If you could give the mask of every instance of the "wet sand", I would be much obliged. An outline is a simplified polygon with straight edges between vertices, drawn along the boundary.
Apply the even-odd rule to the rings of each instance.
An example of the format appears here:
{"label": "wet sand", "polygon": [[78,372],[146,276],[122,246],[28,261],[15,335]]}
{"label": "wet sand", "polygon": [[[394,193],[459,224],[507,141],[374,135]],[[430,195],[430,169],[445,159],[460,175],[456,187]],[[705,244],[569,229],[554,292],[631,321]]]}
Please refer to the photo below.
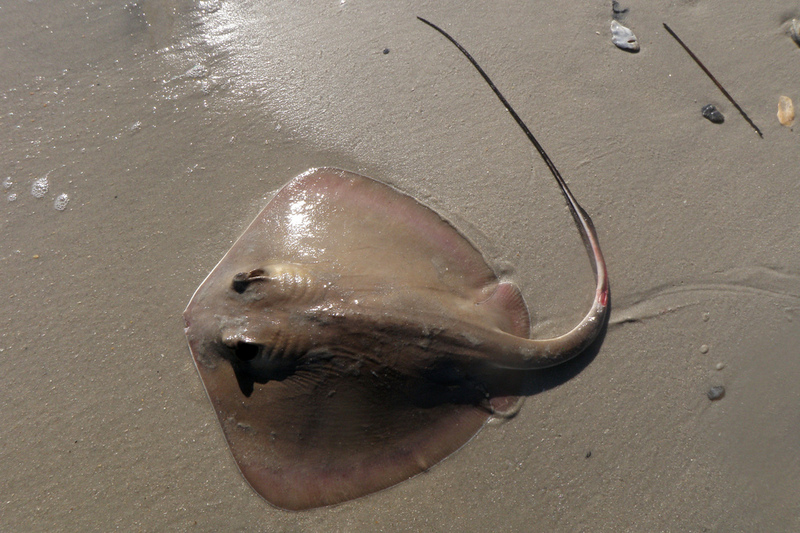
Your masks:
{"label": "wet sand", "polygon": [[[0,517],[8,530],[377,531],[791,531],[800,529],[800,388],[800,311],[798,134],[776,120],[778,97],[785,94],[800,104],[797,77],[800,49],[785,33],[787,21],[800,16],[796,3],[780,0],[758,8],[748,3],[628,2],[625,23],[640,37],[641,53],[628,55],[610,44],[611,5],[441,3],[422,7],[406,1],[383,5],[162,0],[119,3],[101,0],[77,7],[30,1],[1,6],[0,179],[10,178],[0,219],[0,428]],[[470,66],[442,37],[414,19],[417,14],[443,26],[474,54],[541,141],[596,224],[610,270],[613,304],[611,323],[598,353],[541,376],[543,392],[530,396],[516,419],[486,427],[467,446],[428,472],[388,490],[331,508],[293,514],[270,507],[245,484],[232,461],[185,344],[181,314],[193,291],[278,187],[310,166],[336,166],[374,177],[413,195],[453,222],[482,252],[497,271],[520,286],[530,306],[536,335],[552,335],[569,329],[588,309],[593,285],[585,252],[553,180],[516,126]],[[765,133],[761,140],[662,27],[666,21],[691,47]],[[709,102],[724,112],[725,124],[711,124],[699,112]],[[47,175],[49,188],[41,199],[31,195],[32,183]],[[726,396],[712,403],[705,393],[722,384]],[[70,196],[65,210],[53,208],[61,193]]]}

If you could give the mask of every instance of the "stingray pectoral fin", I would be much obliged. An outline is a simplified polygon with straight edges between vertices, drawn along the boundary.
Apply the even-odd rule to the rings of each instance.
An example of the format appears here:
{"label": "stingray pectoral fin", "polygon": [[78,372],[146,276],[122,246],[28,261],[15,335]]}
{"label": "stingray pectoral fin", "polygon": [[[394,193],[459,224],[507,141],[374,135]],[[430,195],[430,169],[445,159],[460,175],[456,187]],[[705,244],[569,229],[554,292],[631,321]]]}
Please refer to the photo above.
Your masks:
{"label": "stingray pectoral fin", "polygon": [[424,471],[465,444],[482,426],[490,414],[465,387],[454,391],[452,386],[426,380],[424,375],[400,373],[365,354],[347,354],[305,360],[295,373],[283,380],[257,384],[251,396],[243,396],[229,366],[220,365],[215,369],[203,369],[207,390],[215,408],[236,464],[249,484],[269,502],[280,508],[298,510],[339,503],[386,488]]}

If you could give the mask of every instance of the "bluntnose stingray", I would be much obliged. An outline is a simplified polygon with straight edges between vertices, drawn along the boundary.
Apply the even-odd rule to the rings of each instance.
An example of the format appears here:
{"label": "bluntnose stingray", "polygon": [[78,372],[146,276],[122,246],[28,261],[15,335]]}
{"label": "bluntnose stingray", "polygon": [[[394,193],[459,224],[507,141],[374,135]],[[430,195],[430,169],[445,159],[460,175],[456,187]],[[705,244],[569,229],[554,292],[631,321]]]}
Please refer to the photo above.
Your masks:
{"label": "bluntnose stingray", "polygon": [[593,224],[535,138],[470,55],[442,30],[423,19],[455,44],[480,72],[540,152],[562,190],[592,260],[597,282],[593,305],[583,320],[570,332],[552,339],[529,339],[529,313],[517,287],[499,280],[477,249],[446,220],[416,200],[383,183],[347,171],[328,168],[312,169],[293,179],[275,195],[195,292],[184,314],[187,341],[236,463],[249,484],[269,502],[281,508],[298,510],[338,503],[389,487],[430,467],[465,444],[495,412],[507,410],[516,402],[511,384],[520,370],[548,368],[573,358],[593,342],[606,321],[609,293],[606,269]]}

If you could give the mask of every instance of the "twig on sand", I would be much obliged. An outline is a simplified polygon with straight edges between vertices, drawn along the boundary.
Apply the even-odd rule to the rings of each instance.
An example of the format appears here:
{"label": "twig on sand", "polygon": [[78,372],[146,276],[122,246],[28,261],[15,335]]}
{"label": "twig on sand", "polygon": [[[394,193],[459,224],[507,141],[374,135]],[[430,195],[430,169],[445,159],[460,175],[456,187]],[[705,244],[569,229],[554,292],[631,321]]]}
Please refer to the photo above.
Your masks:
{"label": "twig on sand", "polygon": [[670,34],[686,51],[690,56],[705,73],[715,84],[724,95],[740,113],[744,118],[754,129],[758,133],[761,138],[763,138],[762,132],[748,116],[745,112],[710,72],[700,60],[666,23],[662,23],[664,27]]}

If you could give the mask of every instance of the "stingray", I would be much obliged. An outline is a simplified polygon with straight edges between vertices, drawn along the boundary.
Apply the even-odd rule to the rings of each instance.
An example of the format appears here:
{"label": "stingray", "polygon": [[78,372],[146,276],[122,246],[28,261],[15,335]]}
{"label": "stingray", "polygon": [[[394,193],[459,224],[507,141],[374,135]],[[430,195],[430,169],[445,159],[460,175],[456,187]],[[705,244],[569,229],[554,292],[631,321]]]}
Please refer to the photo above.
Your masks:
{"label": "stingray", "polygon": [[499,280],[477,249],[445,219],[416,200],[384,183],[343,170],[322,167],[302,173],[279,190],[197,289],[184,313],[189,348],[236,464],[249,484],[266,500],[279,508],[299,510],[339,503],[386,488],[426,470],[465,444],[492,415],[514,412],[520,371],[550,367],[571,359],[591,344],[605,325],[610,286],[593,221],[579,205],[549,157],[474,59],[446,32],[421,18],[455,44],[479,71],[543,157],[561,189],[589,254],[597,282],[592,308],[574,329],[554,339],[530,339],[529,313],[520,291],[510,282]]}

